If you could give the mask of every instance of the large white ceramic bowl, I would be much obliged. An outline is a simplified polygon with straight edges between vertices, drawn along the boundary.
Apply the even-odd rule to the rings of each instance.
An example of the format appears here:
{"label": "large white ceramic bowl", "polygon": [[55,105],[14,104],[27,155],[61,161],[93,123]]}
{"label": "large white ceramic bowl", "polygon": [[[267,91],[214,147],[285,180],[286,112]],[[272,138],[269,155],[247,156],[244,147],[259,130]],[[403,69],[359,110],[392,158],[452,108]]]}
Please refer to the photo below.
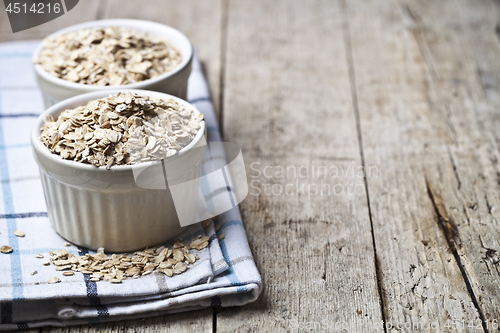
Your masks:
{"label": "large white ceramic bowl", "polygon": [[[192,45],[186,36],[177,30],[168,26],[150,21],[126,19],[110,19],[106,20],[92,21],[67,27],[52,34],[48,37],[56,36],[85,28],[98,28],[113,26],[123,27],[146,32],[153,36],[167,39],[180,51],[182,58],[181,63],[174,69],[159,76],[139,82],[131,84],[116,86],[101,86],[81,84],[68,81],[54,76],[45,71],[40,64],[33,64],[37,82],[42,91],[45,107],[47,108],[59,102],[71,97],[90,92],[97,91],[107,91],[119,89],[142,89],[163,92],[183,99],[187,99],[187,83],[191,71],[193,52]],[[36,48],[33,54],[33,61],[37,60],[44,44],[40,43]]]}
{"label": "large white ceramic bowl", "polygon": [[[107,90],[80,95],[66,100],[51,107],[39,116],[31,131],[31,141],[35,158],[39,166],[49,219],[53,227],[61,236],[75,244],[92,249],[102,247],[111,252],[131,251],[157,245],[172,239],[183,231],[177,213],[182,211],[186,220],[186,212],[194,212],[199,190],[199,178],[201,170],[202,151],[206,144],[205,137],[205,121],[200,122],[201,127],[191,143],[176,154],[161,161],[141,163],[134,166],[113,166],[108,170],[104,168],[64,159],[50,151],[40,140],[40,133],[47,115],[51,115],[55,120],[63,110],[83,105],[89,101],[107,96],[114,93],[129,91],[155,98],[168,99],[172,98],[182,105],[189,103],[171,95],[156,92],[140,90]],[[168,183],[183,184],[182,193],[176,193],[175,206],[170,191],[166,189],[164,171],[168,174]]]}

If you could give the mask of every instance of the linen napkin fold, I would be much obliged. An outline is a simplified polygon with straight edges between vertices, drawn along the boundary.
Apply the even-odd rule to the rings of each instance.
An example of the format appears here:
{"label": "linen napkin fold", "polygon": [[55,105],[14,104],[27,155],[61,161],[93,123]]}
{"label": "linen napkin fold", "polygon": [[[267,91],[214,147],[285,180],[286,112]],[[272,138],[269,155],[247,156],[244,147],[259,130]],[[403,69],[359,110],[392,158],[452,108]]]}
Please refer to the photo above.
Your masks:
{"label": "linen napkin fold", "polygon": [[[63,248],[76,255],[84,255],[88,250],[71,245],[67,247],[63,246],[66,241],[53,230],[47,216],[45,203],[37,166],[32,156],[29,133],[36,117],[44,110],[41,93],[36,85],[31,64],[31,55],[38,41],[0,43],[0,245],[10,245],[14,251],[9,254],[0,253],[0,331],[45,326],[63,326],[148,317],[209,307],[239,306],[254,301],[261,291],[262,281],[253,259],[247,240],[239,211],[236,207],[218,216],[204,228],[201,223],[189,226],[179,237],[183,241],[188,242],[198,235],[208,236],[210,240],[209,247],[197,253],[200,258],[192,267],[182,274],[170,278],[159,272],[136,279],[128,279],[119,284],[113,284],[105,281],[91,282],[89,276],[77,273],[69,278],[54,270],[54,266],[43,266],[42,262],[48,259],[48,252]],[[188,98],[206,117],[208,142],[217,142],[221,140],[213,107],[209,97],[209,91],[196,56],[188,86]],[[62,282],[48,285],[47,278],[58,276]],[[14,235],[14,230],[23,230],[27,235],[21,238]],[[34,258],[36,253],[44,253],[45,259]],[[220,186],[225,188],[227,184],[214,184]]]}

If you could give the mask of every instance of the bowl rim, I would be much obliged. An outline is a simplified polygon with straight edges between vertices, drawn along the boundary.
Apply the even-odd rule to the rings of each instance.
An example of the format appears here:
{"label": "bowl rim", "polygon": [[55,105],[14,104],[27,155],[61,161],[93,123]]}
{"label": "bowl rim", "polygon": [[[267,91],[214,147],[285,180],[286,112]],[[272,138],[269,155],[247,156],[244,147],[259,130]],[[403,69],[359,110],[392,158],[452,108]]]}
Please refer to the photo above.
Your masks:
{"label": "bowl rim", "polygon": [[69,26],[52,33],[43,39],[49,38],[76,31],[80,29],[116,26],[124,26],[133,29],[145,31],[142,27],[149,26],[158,30],[168,31],[171,35],[175,35],[189,45],[187,55],[176,68],[153,78],[130,84],[111,86],[100,86],[71,82],[52,75],[45,70],[42,65],[36,63],[44,45],[43,40],[37,45],[32,55],[32,62],[36,73],[45,80],[55,85],[63,86],[70,88],[88,92],[92,92],[97,90],[138,89],[158,83],[178,73],[188,66],[192,59],[194,52],[192,44],[188,38],[180,31],[172,27],[159,23],[150,21],[133,19],[107,19],[101,20],[89,21]]}
{"label": "bowl rim", "polygon": [[60,102],[52,106],[38,116],[31,130],[31,144],[35,154],[40,153],[46,158],[62,167],[69,167],[80,171],[95,172],[129,172],[137,168],[146,168],[152,166],[161,164],[162,161],[169,162],[173,161],[181,157],[198,144],[204,136],[206,128],[205,120],[200,121],[200,128],[191,142],[174,155],[163,159],[130,165],[114,165],[107,169],[104,167],[97,167],[93,165],[75,161],[63,159],[60,155],[50,152],[49,148],[44,145],[40,139],[40,132],[46,116],[61,112],[69,108],[74,108],[76,103],[83,105],[92,100],[102,98],[112,94],[129,92],[146,95],[153,98],[172,99],[181,104],[187,104],[193,108],[196,112],[201,113],[194,105],[178,97],[164,93],[149,90],[127,89],[117,89],[115,90],[97,91],[78,95]]}

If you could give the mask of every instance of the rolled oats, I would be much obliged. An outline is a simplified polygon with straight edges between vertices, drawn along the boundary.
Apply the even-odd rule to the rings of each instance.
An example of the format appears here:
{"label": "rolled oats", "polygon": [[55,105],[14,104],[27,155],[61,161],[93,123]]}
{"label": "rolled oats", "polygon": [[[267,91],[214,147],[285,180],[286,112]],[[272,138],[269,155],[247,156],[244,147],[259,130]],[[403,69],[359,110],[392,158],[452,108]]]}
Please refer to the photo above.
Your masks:
{"label": "rolled oats", "polygon": [[15,230],[14,233],[17,237],[25,237],[25,232],[24,232],[20,230]]}
{"label": "rolled oats", "polygon": [[196,248],[194,249],[200,250],[208,246],[209,237],[204,236],[204,237],[195,238],[191,243],[190,246],[192,248]]}
{"label": "rolled oats", "polygon": [[105,167],[109,169],[112,165],[128,165],[166,158],[175,154],[190,143],[200,128],[200,123],[203,119],[203,114],[195,112],[193,107],[182,105],[172,99],[168,100],[155,99],[126,92],[113,95],[101,99],[90,101],[87,105],[72,109],[63,111],[55,121],[50,115],[46,120],[42,130],[40,140],[52,153],[60,155],[64,159]]}
{"label": "rolled oats", "polygon": [[144,32],[120,27],[81,29],[77,31],[45,39],[43,48],[37,61],[48,73],[59,78],[76,83],[103,86],[112,86],[130,84],[153,78],[173,70],[181,63],[182,59],[180,51],[163,38],[156,38]]}
{"label": "rolled oats", "polygon": [[173,275],[173,271],[170,269],[161,269],[160,271],[169,277],[172,277]]}
{"label": "rolled oats", "polygon": [[190,253],[186,253],[188,254],[185,254],[186,259],[191,263],[194,263],[196,261],[196,257],[192,254]]}
{"label": "rolled oats", "polygon": [[179,274],[186,271],[187,269],[186,265],[182,262],[178,262],[174,267],[174,271],[173,269],[174,274]]}
{"label": "rolled oats", "polygon": [[0,247],[0,252],[5,253],[3,254],[7,254],[13,252],[13,248],[9,246],[5,245],[4,245]]}
{"label": "rolled oats", "polygon": [[[49,252],[52,262],[58,272],[64,269],[63,276],[71,276],[76,272],[90,275],[90,281],[96,282],[104,280],[113,283],[120,283],[124,280],[130,277],[135,278],[152,274],[156,271],[160,272],[170,277],[183,273],[197,261],[199,257],[191,252],[191,248],[195,248],[201,250],[207,247],[209,238],[198,236],[190,243],[196,246],[187,246],[179,241],[174,242],[173,249],[169,249],[164,246],[144,249],[143,251],[135,251],[132,258],[125,254],[113,254],[110,256],[106,255],[103,248],[99,248],[96,254],[87,254],[83,256],[76,256],[65,250],[58,250]],[[51,264],[48,262],[44,264]]]}
{"label": "rolled oats", "polygon": [[60,279],[56,277],[52,277],[53,278],[49,278],[47,281],[47,283],[52,284],[58,283],[62,281]]}

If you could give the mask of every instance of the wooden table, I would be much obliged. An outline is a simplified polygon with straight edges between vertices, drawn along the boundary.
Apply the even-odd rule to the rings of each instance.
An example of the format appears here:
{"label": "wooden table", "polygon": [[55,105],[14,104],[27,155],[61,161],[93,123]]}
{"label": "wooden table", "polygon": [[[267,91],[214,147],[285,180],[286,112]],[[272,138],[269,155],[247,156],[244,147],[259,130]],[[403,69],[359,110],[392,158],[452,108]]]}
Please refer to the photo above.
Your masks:
{"label": "wooden table", "polygon": [[102,18],[142,18],[167,24],[182,30],[196,46],[203,61],[225,139],[241,146],[251,184],[249,196],[241,205],[247,235],[266,288],[257,302],[240,308],[212,309],[151,319],[62,329],[43,328],[42,332],[217,332],[341,331],[352,332],[382,331],[381,322],[387,322],[385,331],[447,331],[494,332],[500,318],[500,196],[500,42],[499,35],[500,3],[489,0],[402,1],[319,0],[305,2],[285,0],[266,1],[220,0],[189,1],[163,0],[81,0],[77,8],[59,19],[28,31],[12,34],[3,9],[0,15],[0,41],[40,38],[67,25]]}

